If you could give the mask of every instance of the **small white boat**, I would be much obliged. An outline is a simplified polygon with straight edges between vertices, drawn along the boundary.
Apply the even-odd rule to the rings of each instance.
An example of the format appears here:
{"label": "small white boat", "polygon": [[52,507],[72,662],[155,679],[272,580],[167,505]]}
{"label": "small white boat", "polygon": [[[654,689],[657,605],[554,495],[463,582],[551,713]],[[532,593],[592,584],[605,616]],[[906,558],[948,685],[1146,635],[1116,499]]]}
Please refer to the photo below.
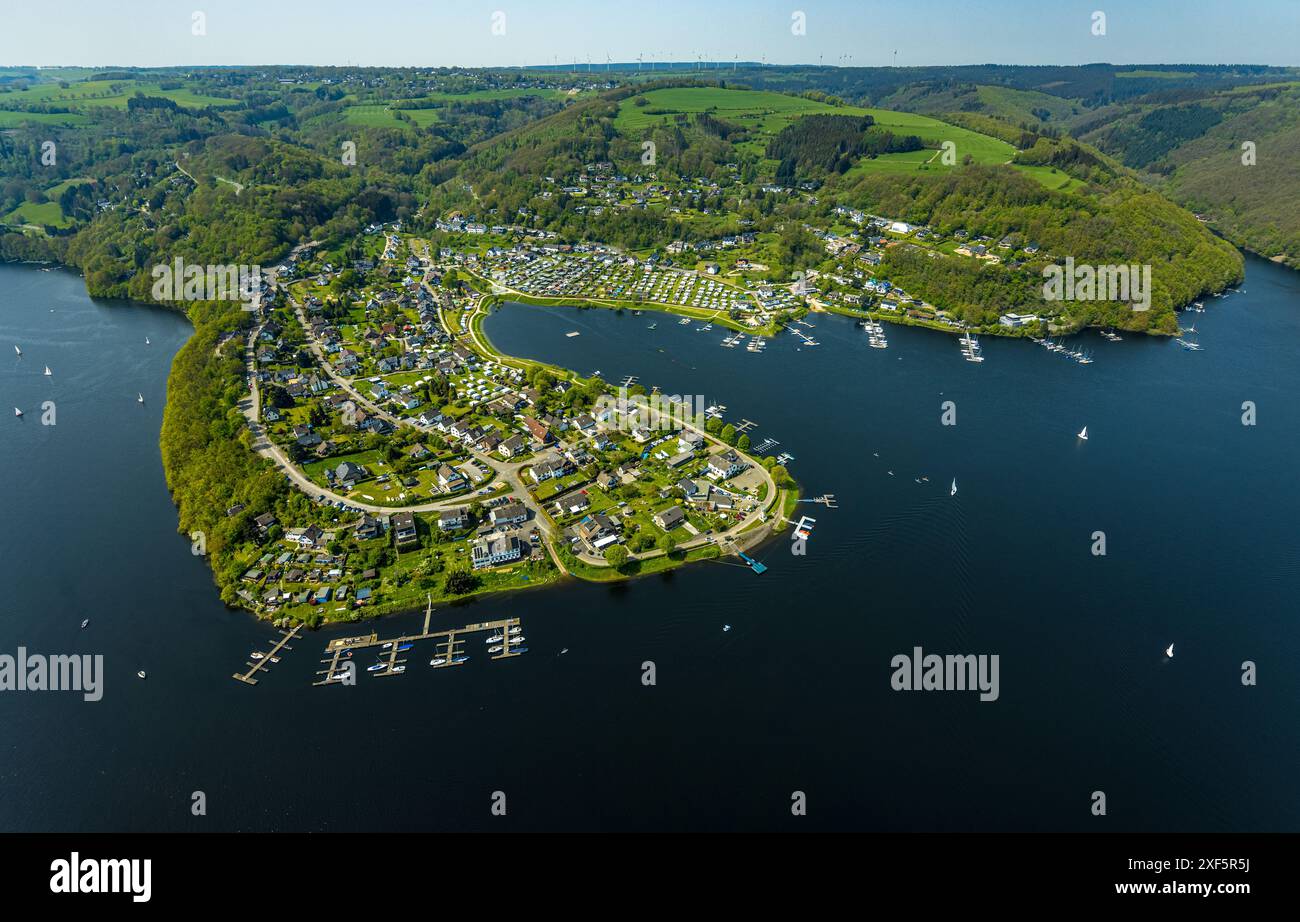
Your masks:
{"label": "small white boat", "polygon": [[731,625],[729,624],[724,624],[723,629],[724,632],[729,632],[731,629]]}
{"label": "small white boat", "polygon": [[558,655],[563,655],[569,652],[569,648],[566,647],[561,650]]}
{"label": "small white boat", "polygon": [[516,637],[511,637],[508,642],[511,645],[516,645],[524,642],[525,638],[521,635]]}
{"label": "small white boat", "polygon": [[262,659],[265,655],[261,652],[253,652],[250,656],[250,658],[256,661]]}
{"label": "small white boat", "polygon": [[1088,440],[1087,429],[1086,426],[1078,433],[1077,437],[1081,440]]}
{"label": "small white boat", "polygon": [[147,336],[145,339],[145,345],[151,345],[150,340]]}
{"label": "small white boat", "polygon": [[487,638],[485,642],[490,644],[493,643],[498,643],[502,641],[504,636],[499,633],[496,633]]}
{"label": "small white boat", "polygon": [[141,404],[145,403],[144,402],[143,394],[139,393],[138,392],[137,398],[137,402]]}
{"label": "small white boat", "polygon": [[88,625],[89,623],[89,619],[84,619],[81,623],[81,629],[85,629]]}
{"label": "small white boat", "polygon": [[957,493],[957,484],[955,478],[952,481],[950,489],[950,496],[955,496]]}
{"label": "small white boat", "polygon": [[43,376],[52,376],[52,372],[48,365],[44,369]]}
{"label": "small white boat", "polygon": [[500,644],[495,644],[497,645],[489,646],[487,652],[494,654],[502,652],[504,646]]}
{"label": "small white boat", "polygon": [[17,355],[20,356],[23,354],[21,349],[18,345],[14,345],[14,348]]}
{"label": "small white boat", "polygon": [[441,666],[446,664],[447,660],[442,657],[436,657],[430,660],[430,666]]}
{"label": "small white boat", "polygon": [[406,667],[403,665],[398,665],[391,668],[391,673],[395,674],[399,674],[404,672]]}
{"label": "small white boat", "polygon": [[146,679],[146,672],[143,670],[139,670],[136,675],[141,679]]}
{"label": "small white boat", "polygon": [[1174,644],[1172,643],[1165,649],[1165,654],[1168,658],[1172,659],[1174,655],[1173,651],[1174,649]]}
{"label": "small white boat", "polygon": [[15,407],[14,409],[15,417],[23,417],[23,412],[19,408]]}

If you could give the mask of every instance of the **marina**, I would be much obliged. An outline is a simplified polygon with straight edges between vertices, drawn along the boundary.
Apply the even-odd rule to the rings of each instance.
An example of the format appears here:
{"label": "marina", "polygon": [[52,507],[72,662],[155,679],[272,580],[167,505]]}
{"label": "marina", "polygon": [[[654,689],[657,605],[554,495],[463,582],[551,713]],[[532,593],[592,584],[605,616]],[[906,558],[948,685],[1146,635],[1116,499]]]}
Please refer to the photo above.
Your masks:
{"label": "marina", "polygon": [[[513,617],[469,624],[462,627],[436,631],[429,630],[431,603],[426,612],[423,630],[419,633],[382,640],[376,633],[332,639],[325,648],[324,668],[315,672],[320,678],[311,684],[316,687],[343,683],[344,678],[357,667],[349,665],[356,661],[355,654],[377,649],[379,661],[366,667],[366,671],[378,678],[404,674],[408,660],[398,657],[400,653],[411,651],[417,642],[431,640],[435,641],[435,652],[429,664],[432,668],[441,668],[462,665],[470,659],[464,648],[467,637],[486,632],[492,637],[516,637],[522,633],[519,617]],[[521,655],[526,649],[520,636],[518,642],[512,640],[499,651],[489,655],[490,659],[504,659]]]}

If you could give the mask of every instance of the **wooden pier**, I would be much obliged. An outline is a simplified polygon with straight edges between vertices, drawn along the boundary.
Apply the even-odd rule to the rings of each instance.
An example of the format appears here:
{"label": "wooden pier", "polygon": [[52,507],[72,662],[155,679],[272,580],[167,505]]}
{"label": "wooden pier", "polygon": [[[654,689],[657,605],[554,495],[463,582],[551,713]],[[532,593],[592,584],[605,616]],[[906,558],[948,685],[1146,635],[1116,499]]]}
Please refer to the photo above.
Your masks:
{"label": "wooden pier", "polygon": [[382,640],[375,634],[332,640],[326,648],[327,659],[321,661],[327,667],[316,672],[322,678],[312,684],[318,686],[340,683],[338,677],[346,671],[346,661],[353,661],[352,653],[380,647],[379,663],[385,663],[385,668],[372,673],[376,678],[403,674],[404,669],[399,671],[395,667],[404,666],[408,660],[398,657],[399,653],[412,652],[399,649],[405,645],[427,640],[435,640],[435,659],[440,658],[445,662],[432,667],[439,668],[463,665],[464,649],[464,636],[485,632],[498,631],[503,635],[502,652],[490,655],[490,659],[501,659],[519,656],[520,652],[509,650],[510,629],[521,627],[520,618],[513,617],[469,624],[461,627],[438,631],[429,631],[429,613],[427,613],[422,633],[401,636]]}
{"label": "wooden pier", "polygon": [[260,670],[271,663],[272,657],[277,657],[281,650],[293,648],[288,646],[288,642],[296,637],[303,625],[298,625],[289,631],[281,631],[282,637],[266,655],[261,658],[246,664],[250,668],[244,673],[234,673],[232,678],[250,685],[256,685],[258,680],[253,676]]}

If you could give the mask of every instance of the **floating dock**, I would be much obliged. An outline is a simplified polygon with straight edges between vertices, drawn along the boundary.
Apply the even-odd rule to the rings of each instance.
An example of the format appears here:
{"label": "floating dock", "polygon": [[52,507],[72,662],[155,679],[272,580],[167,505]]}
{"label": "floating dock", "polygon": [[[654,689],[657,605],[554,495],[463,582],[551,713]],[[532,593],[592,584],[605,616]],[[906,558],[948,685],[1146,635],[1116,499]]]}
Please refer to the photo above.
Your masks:
{"label": "floating dock", "polygon": [[250,667],[245,673],[236,673],[231,677],[248,685],[256,685],[258,680],[254,677],[257,672],[270,664],[272,658],[277,657],[282,649],[293,649],[288,646],[288,642],[296,637],[303,625],[298,625],[289,631],[281,630],[282,637],[264,657],[245,664]]}
{"label": "floating dock", "polygon": [[414,652],[399,649],[404,645],[429,640],[436,641],[435,658],[440,657],[446,661],[432,668],[462,665],[464,661],[456,662],[458,658],[465,657],[463,635],[471,635],[484,632],[499,631],[503,634],[502,652],[490,655],[490,659],[504,659],[521,655],[521,651],[512,651],[508,641],[511,628],[521,627],[520,619],[515,617],[468,624],[462,627],[430,632],[427,612],[425,626],[421,633],[381,639],[375,634],[331,640],[326,649],[327,658],[321,661],[327,667],[316,672],[321,677],[313,686],[338,684],[338,677],[346,671],[346,664],[355,652],[380,647],[379,662],[384,663],[386,668],[369,673],[377,678],[403,674],[394,667],[404,666],[407,660],[399,657],[399,653]]}

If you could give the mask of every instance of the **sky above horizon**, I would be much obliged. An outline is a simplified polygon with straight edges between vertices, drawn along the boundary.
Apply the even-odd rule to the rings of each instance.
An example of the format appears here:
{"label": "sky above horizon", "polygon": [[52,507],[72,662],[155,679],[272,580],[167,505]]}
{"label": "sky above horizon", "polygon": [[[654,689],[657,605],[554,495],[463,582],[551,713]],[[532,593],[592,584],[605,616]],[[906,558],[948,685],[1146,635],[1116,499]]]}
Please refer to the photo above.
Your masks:
{"label": "sky above horizon", "polygon": [[[334,0],[128,0],[118,5],[102,0],[37,3],[7,0],[0,16],[0,66],[175,66],[280,64],[480,67],[622,61],[750,60],[776,64],[849,64],[854,66],[996,64],[1300,64],[1300,0],[854,0],[714,0],[658,0],[647,4],[557,0],[390,0],[380,3]],[[1094,35],[1094,11],[1105,13],[1105,35]],[[194,35],[194,13],[205,15],[205,34]]]}

